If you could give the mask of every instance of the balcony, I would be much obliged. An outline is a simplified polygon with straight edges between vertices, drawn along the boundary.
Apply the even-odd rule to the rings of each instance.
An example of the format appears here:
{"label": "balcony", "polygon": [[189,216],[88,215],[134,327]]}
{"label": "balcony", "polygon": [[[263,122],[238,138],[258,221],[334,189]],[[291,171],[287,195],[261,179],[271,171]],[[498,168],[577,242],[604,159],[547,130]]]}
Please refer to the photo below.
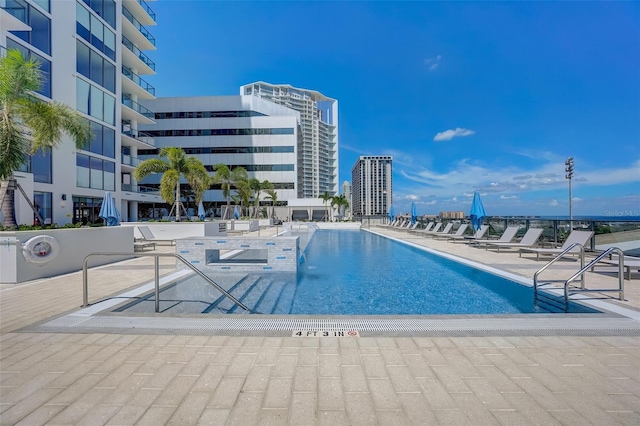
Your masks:
{"label": "balcony", "polygon": [[148,109],[129,98],[128,96],[123,94],[122,99],[122,105],[127,108],[122,108],[122,119],[129,121],[136,121],[139,123],[150,124],[154,124],[154,113]]}
{"label": "balcony", "polygon": [[[123,36],[122,39],[122,44],[129,50],[123,50],[123,60],[124,64],[137,69],[141,74],[155,74],[156,67],[154,62],[143,52],[137,47],[130,40]],[[138,61],[142,62],[143,66],[133,61]],[[143,69],[146,72],[142,72]]]}
{"label": "balcony", "polygon": [[128,8],[128,11],[143,25],[147,26],[156,25],[156,14],[144,0],[129,0],[124,2]]}
{"label": "balcony", "polygon": [[125,183],[121,184],[121,190],[124,191],[130,192],[141,193],[152,195],[160,195],[159,190],[156,188],[137,185],[131,184],[123,184]]}
{"label": "balcony", "polygon": [[123,34],[136,45],[140,47],[143,50],[155,50],[156,40],[149,32],[133,15],[130,11],[123,7],[122,9],[125,20],[123,20]]}
{"label": "balcony", "polygon": [[121,164],[125,166],[129,166],[134,168],[138,166],[140,164],[141,160],[135,157],[129,156],[131,155],[121,154]]}
{"label": "balcony", "polygon": [[[131,129],[130,125],[123,123],[121,131],[122,135],[132,139],[136,141],[142,142],[144,144],[149,145],[155,147],[155,142],[154,138],[141,131],[139,131],[136,129]],[[137,146],[144,149],[149,148],[146,146],[133,143]]]}
{"label": "balcony", "polygon": [[[151,99],[155,98],[155,88],[131,70],[123,66],[122,69],[122,75],[128,79],[136,85],[135,89],[131,87],[127,88],[125,87],[127,82],[123,82],[123,92],[128,92],[135,93],[140,98],[147,99]],[[142,92],[139,90],[135,90],[136,88],[144,90]]]}

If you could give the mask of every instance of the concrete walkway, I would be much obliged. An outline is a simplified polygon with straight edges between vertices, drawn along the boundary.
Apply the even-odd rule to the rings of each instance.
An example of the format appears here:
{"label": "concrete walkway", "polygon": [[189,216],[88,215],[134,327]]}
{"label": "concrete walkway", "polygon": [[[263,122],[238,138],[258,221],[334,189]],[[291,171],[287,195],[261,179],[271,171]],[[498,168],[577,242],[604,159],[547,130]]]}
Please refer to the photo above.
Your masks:
{"label": "concrete walkway", "polygon": [[[580,335],[512,335],[409,337],[312,338],[217,335],[81,333],[46,333],[20,332],[21,328],[76,309],[82,304],[82,274],[74,274],[0,288],[0,424],[51,425],[203,424],[252,425],[256,424],[407,425],[413,424],[452,425],[640,425],[640,336],[633,333],[584,333]],[[388,235],[530,278],[542,263],[510,253],[496,253],[385,230]],[[139,258],[90,270],[90,299],[95,300],[151,280],[153,272],[151,258]],[[627,281],[626,301],[611,302],[635,312],[640,308],[639,280]],[[589,273],[587,285],[612,286],[617,280],[608,273]],[[563,262],[549,277],[562,277],[575,266],[575,262]],[[173,262],[163,258],[160,271],[166,275],[174,270]]]}

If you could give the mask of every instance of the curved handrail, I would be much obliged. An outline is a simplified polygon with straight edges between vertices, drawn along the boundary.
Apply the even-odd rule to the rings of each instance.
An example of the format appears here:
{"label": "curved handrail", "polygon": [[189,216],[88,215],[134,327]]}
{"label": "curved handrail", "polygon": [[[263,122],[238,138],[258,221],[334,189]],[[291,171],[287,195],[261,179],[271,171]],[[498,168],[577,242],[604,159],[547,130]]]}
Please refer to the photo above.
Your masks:
{"label": "curved handrail", "polygon": [[[581,266],[580,264],[581,271],[584,267],[584,246],[578,243],[574,243],[567,248],[561,252],[554,258],[542,267],[535,273],[533,278],[534,296],[534,304],[537,299],[537,288],[538,286],[537,279],[540,273],[547,269],[550,266],[560,259],[566,254],[571,251],[576,247],[580,247],[580,254]],[[582,285],[584,288],[584,275],[582,275]]]}
{"label": "curved handrail", "polygon": [[[613,289],[599,290],[587,290],[590,291],[619,291],[619,296],[620,300],[624,300],[624,252],[619,248],[615,247],[611,247],[594,259],[587,265],[582,268],[571,277],[565,281],[564,286],[565,308],[565,312],[568,308],[568,300],[569,296],[568,291],[568,287],[569,283],[575,280],[578,276],[582,275],[590,268],[606,256],[615,251],[616,251],[619,257],[618,267],[619,265],[619,286],[618,290]],[[581,287],[584,289],[584,281]]]}
{"label": "curved handrail", "polygon": [[155,257],[155,312],[159,312],[159,257],[172,257],[178,259],[194,272],[219,291],[237,305],[246,311],[257,314],[258,312],[252,310],[246,306],[229,293],[181,256],[174,253],[138,253],[97,252],[88,254],[83,261],[83,307],[88,306],[88,259],[93,256],[121,256],[144,257]]}

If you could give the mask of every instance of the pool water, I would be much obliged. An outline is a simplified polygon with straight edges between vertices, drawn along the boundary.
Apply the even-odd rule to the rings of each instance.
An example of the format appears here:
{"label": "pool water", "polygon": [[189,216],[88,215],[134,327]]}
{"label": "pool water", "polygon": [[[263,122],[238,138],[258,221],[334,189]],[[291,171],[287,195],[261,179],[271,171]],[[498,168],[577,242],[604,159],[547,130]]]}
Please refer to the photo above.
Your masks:
{"label": "pool water", "polygon": [[[272,273],[264,275],[229,274],[212,278],[245,304],[257,312],[274,314],[327,315],[415,315],[548,313],[549,310],[534,306],[532,288],[365,231],[317,230],[306,248],[297,276]],[[200,278],[195,276],[163,289],[161,296],[161,310],[172,313],[244,313]],[[142,302],[121,307],[118,311],[153,312],[153,295],[148,295]],[[572,303],[569,312],[597,312],[578,304]]]}

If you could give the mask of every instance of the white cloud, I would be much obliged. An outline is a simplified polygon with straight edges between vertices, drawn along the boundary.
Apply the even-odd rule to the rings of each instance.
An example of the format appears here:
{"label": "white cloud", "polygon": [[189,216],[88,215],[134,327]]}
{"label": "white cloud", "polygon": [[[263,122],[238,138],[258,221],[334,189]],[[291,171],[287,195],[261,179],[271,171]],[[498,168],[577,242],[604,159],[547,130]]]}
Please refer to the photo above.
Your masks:
{"label": "white cloud", "polygon": [[461,128],[457,128],[453,130],[450,129],[443,132],[437,133],[433,140],[436,141],[446,141],[450,140],[455,137],[460,137],[472,135],[476,132],[468,129]]}
{"label": "white cloud", "polygon": [[442,56],[438,55],[434,58],[429,58],[425,59],[425,64],[429,66],[428,67],[429,71],[435,71],[438,67],[440,63]]}
{"label": "white cloud", "polygon": [[515,195],[510,196],[502,195],[501,194],[500,199],[506,200],[511,199],[516,199],[519,197]]}
{"label": "white cloud", "polygon": [[491,182],[491,184],[489,185],[493,186],[497,186],[500,184],[497,182]]}
{"label": "white cloud", "polygon": [[453,197],[450,201],[457,202],[457,197]]}
{"label": "white cloud", "polygon": [[428,205],[435,205],[437,202],[437,200],[431,200],[433,201],[428,201],[423,203],[423,204]]}
{"label": "white cloud", "polygon": [[405,197],[408,199],[414,201],[418,200],[419,198],[418,196],[413,194],[410,194]]}
{"label": "white cloud", "polygon": [[553,200],[548,204],[553,207],[558,206],[559,202],[558,204],[558,201],[554,199],[555,200]]}

